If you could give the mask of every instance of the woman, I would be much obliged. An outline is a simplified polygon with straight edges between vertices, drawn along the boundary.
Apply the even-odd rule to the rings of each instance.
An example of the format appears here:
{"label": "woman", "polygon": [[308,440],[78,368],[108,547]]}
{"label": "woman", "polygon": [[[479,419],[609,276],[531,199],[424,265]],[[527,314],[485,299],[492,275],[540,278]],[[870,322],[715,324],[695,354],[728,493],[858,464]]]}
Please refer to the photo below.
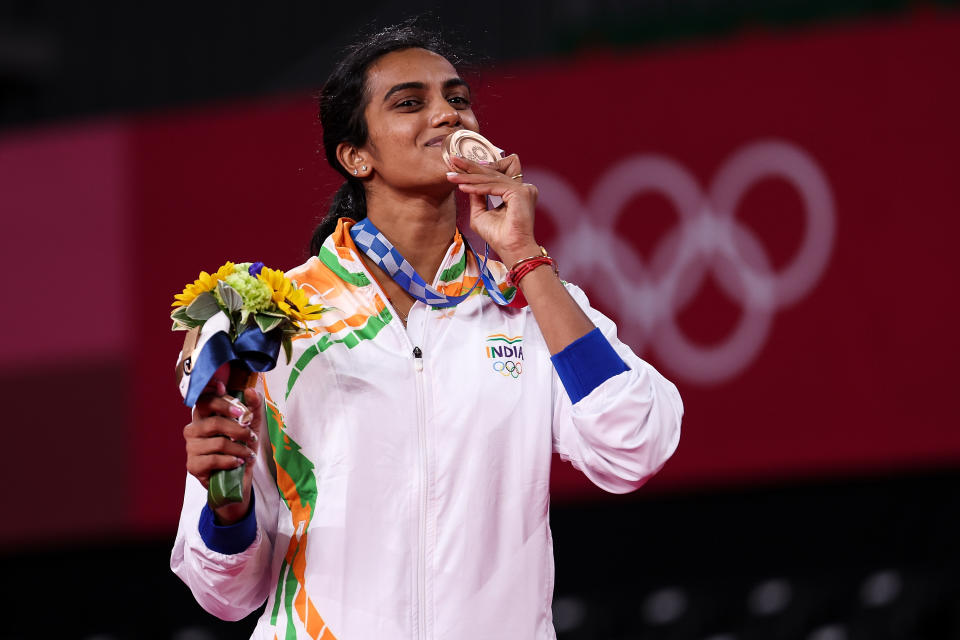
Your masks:
{"label": "woman", "polygon": [[[555,450],[608,492],[633,491],[661,467],[677,446],[682,405],[675,387],[618,341],[613,323],[592,309],[580,289],[561,282],[534,238],[535,187],[522,182],[522,168],[516,154],[485,166],[456,157],[454,172],[443,161],[440,143],[455,130],[479,130],[468,88],[448,59],[441,41],[407,24],[389,29],[352,48],[323,88],[320,105],[327,159],[347,180],[313,239],[313,258],[290,274],[328,309],[311,337],[296,341],[293,360],[262,377],[263,396],[246,394],[255,419],[249,428],[234,422],[221,381],[204,396],[185,432],[189,473],[183,513],[170,565],[208,611],[224,619],[240,619],[267,601],[255,638],[552,638],[553,556],[548,516],[550,457]],[[414,298],[423,292],[399,284],[359,246],[379,231],[416,271],[457,304],[432,306]],[[470,225],[504,260],[487,266],[496,285],[484,286],[478,261],[456,229],[455,191],[469,195]],[[204,504],[209,473],[246,462],[244,501],[214,510]],[[504,283],[509,266],[521,264],[511,272],[528,306],[497,304],[514,291]],[[487,211],[487,196],[500,196],[504,205]]]}

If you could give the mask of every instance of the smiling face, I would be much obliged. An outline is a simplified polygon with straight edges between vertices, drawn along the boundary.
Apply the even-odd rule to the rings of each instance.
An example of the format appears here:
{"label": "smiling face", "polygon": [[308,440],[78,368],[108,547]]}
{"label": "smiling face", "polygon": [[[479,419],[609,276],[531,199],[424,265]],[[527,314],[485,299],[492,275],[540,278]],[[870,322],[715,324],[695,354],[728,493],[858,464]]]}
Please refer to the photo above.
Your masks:
{"label": "smiling face", "polygon": [[479,127],[471,106],[470,90],[451,64],[441,56],[423,49],[413,48],[389,53],[378,60],[368,71],[366,84],[368,103],[364,112],[368,129],[368,141],[358,151],[372,171],[373,186],[399,190],[438,189],[449,192],[454,187],[446,180],[445,172],[449,170],[442,158],[441,143],[446,136],[459,129],[478,131]]}

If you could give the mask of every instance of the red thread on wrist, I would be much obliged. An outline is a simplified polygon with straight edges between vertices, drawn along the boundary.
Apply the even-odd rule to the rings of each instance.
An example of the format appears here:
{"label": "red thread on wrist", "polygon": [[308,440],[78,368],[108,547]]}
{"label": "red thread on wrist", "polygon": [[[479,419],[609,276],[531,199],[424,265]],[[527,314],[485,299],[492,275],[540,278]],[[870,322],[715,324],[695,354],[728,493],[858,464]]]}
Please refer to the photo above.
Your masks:
{"label": "red thread on wrist", "polygon": [[553,266],[554,273],[558,273],[557,263],[551,256],[539,256],[518,261],[509,271],[507,275],[507,284],[514,287],[519,287],[519,283],[523,277],[538,267],[549,264]]}

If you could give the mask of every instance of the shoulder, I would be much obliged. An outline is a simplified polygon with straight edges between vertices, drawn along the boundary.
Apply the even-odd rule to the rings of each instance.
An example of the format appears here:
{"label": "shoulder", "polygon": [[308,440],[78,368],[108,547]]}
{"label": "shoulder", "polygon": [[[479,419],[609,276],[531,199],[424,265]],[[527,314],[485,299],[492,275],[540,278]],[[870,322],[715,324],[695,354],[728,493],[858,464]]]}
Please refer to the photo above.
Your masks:
{"label": "shoulder", "polygon": [[357,255],[346,247],[324,247],[318,256],[312,256],[304,263],[287,271],[287,277],[296,282],[298,286],[304,288],[312,295],[320,295],[325,298],[338,297],[348,292],[367,287],[371,284]]}
{"label": "shoulder", "polygon": [[306,282],[311,276],[316,274],[318,270],[322,269],[323,265],[317,256],[311,256],[307,261],[297,266],[290,269],[286,272],[287,277],[298,282]]}

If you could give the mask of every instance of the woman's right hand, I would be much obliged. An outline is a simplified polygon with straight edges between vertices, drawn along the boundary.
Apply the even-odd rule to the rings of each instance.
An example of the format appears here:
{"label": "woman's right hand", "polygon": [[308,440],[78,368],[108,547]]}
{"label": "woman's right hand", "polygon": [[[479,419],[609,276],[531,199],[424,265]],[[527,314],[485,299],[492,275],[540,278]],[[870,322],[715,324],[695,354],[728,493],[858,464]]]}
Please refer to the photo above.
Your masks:
{"label": "woman's right hand", "polygon": [[264,422],[263,399],[254,389],[245,389],[244,402],[253,415],[253,419],[248,426],[243,426],[235,420],[244,413],[224,398],[226,389],[222,380],[214,379],[195,404],[192,422],[184,427],[187,457],[186,466],[189,473],[197,478],[205,488],[209,487],[210,476],[214,471],[233,469],[245,463],[242,502],[226,504],[214,510],[217,524],[224,525],[232,524],[243,518],[249,510],[253,470]]}

